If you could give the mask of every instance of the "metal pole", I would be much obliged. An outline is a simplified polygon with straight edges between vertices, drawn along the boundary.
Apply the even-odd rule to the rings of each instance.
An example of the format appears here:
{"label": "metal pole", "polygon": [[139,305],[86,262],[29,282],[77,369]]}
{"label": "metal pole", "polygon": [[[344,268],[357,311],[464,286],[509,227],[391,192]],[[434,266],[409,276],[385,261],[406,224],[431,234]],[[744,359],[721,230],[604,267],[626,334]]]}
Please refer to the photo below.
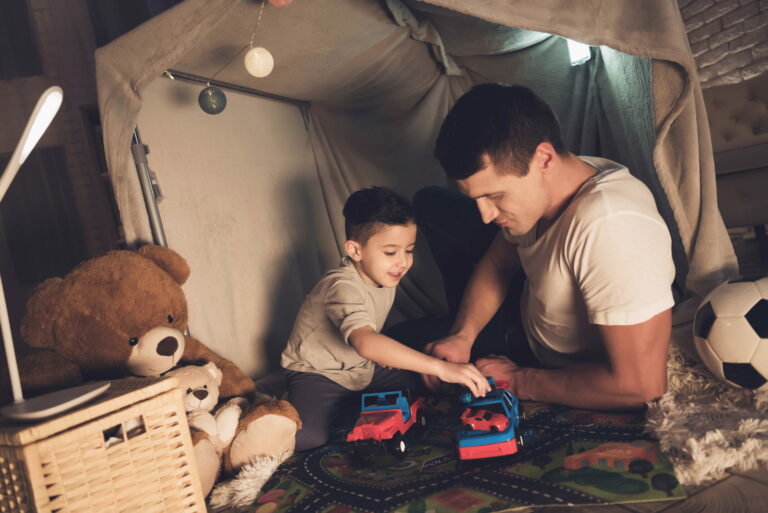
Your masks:
{"label": "metal pole", "polygon": [[153,181],[149,167],[147,157],[149,152],[149,148],[141,142],[138,128],[134,128],[131,149],[138,174],[140,182],[151,229],[154,243],[160,246],[167,247],[168,245],[158,207],[157,199],[159,195],[156,182]]}

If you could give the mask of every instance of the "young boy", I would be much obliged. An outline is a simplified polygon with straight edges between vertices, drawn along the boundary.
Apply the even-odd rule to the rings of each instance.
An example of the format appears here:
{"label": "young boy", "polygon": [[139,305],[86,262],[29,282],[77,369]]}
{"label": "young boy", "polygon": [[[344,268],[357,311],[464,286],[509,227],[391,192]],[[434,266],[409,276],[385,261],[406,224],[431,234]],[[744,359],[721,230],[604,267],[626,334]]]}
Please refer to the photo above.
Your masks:
{"label": "young boy", "polygon": [[348,199],[344,207],[346,240],[344,246],[347,256],[339,267],[327,272],[306,298],[295,321],[293,330],[281,359],[288,381],[289,401],[298,410],[303,426],[297,434],[296,451],[319,447],[328,441],[332,424],[346,404],[360,393],[414,388],[418,383],[418,376],[411,371],[435,376],[443,381],[465,385],[477,397],[490,390],[486,379],[473,364],[448,362],[412,349],[380,333],[394,300],[396,286],[413,264],[413,253],[417,232],[412,208],[407,200],[386,188],[373,187],[355,192]]}

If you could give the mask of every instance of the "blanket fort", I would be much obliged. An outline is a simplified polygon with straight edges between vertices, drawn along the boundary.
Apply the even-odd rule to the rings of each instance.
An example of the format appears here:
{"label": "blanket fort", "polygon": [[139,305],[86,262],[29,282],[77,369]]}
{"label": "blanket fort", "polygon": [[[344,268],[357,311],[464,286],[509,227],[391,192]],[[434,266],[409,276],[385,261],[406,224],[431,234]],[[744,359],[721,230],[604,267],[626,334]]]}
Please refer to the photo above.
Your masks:
{"label": "blanket fort", "polygon": [[533,434],[519,453],[499,458],[459,461],[456,455],[456,431],[461,407],[448,402],[430,399],[425,407],[429,425],[422,439],[412,440],[405,460],[387,455],[365,466],[348,457],[341,431],[338,441],[317,450],[295,456],[284,463],[262,489],[262,494],[245,511],[262,512],[318,512],[327,513],[358,512],[436,513],[449,512],[480,513],[544,505],[599,504],[681,499],[685,497],[669,460],[658,450],[658,443],[644,434],[644,417],[640,414],[621,414],[579,410],[531,402],[524,403],[528,425]]}

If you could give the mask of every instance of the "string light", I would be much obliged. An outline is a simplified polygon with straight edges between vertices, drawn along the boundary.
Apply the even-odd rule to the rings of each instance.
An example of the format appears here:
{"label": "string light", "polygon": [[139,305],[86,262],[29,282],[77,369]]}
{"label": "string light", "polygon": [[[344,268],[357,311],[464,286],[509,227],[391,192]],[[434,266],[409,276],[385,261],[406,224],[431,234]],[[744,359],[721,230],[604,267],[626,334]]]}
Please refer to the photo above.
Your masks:
{"label": "string light", "polygon": [[274,67],[274,59],[271,53],[266,49],[262,47],[254,47],[255,34],[260,24],[264,10],[265,0],[262,0],[257,20],[248,45],[242,48],[234,55],[208,80],[207,87],[202,90],[198,97],[198,102],[203,111],[209,114],[218,114],[223,111],[226,106],[227,102],[226,96],[222,90],[215,86],[211,86],[210,82],[238,56],[244,48],[248,48],[244,58],[244,62],[247,72],[255,77],[260,78],[268,76],[272,71]]}
{"label": "string light", "polygon": [[274,67],[274,59],[272,55],[266,48],[253,46],[256,32],[260,24],[264,8],[265,1],[262,0],[259,15],[250,40],[249,48],[244,57],[244,65],[249,74],[257,78],[262,78],[268,76],[272,71]]}

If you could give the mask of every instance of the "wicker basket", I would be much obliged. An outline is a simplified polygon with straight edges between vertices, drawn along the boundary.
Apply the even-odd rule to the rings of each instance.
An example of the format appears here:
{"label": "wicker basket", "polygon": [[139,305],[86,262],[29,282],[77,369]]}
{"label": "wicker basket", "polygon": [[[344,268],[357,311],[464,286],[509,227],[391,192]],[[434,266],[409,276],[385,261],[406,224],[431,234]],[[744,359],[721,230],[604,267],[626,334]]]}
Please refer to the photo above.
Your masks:
{"label": "wicker basket", "polygon": [[175,388],[176,378],[139,378],[114,381],[106,392],[96,400],[79,409],[36,424],[19,424],[0,418],[0,512],[143,512],[205,513],[206,509],[192,452],[192,445],[180,391]]}

